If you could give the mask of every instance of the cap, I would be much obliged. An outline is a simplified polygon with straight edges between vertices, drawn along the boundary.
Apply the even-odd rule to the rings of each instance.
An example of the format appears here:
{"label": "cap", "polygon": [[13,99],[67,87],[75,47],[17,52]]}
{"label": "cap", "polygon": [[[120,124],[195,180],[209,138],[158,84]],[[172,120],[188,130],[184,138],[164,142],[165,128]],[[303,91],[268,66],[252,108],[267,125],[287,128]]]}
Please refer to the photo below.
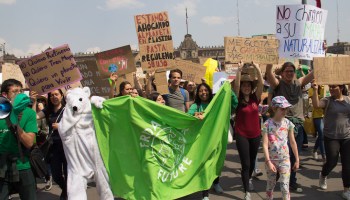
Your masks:
{"label": "cap", "polygon": [[292,106],[286,99],[284,96],[277,96],[273,98],[271,103],[272,107],[274,107],[287,108]]}

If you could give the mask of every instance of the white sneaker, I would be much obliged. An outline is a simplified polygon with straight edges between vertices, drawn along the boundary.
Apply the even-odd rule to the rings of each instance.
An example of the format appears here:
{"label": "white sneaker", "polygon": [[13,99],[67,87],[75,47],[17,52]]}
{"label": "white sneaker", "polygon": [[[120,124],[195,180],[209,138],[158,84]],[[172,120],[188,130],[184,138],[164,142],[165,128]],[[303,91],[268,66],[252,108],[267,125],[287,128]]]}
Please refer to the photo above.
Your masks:
{"label": "white sneaker", "polygon": [[318,160],[318,154],[316,150],[313,154],[313,158],[316,160]]}
{"label": "white sneaker", "polygon": [[223,193],[223,189],[219,183],[218,184],[214,184],[213,186],[216,193],[219,194]]}
{"label": "white sneaker", "polygon": [[253,177],[257,178],[258,177],[263,175],[263,171],[262,173],[260,169],[257,169],[253,171],[252,176]]}
{"label": "white sneaker", "polygon": [[324,190],[328,189],[327,188],[327,179],[326,181],[327,177],[323,177],[320,171],[319,176],[319,187]]}
{"label": "white sneaker", "polygon": [[49,180],[46,181],[45,188],[44,187],[45,191],[50,191],[52,187],[52,175],[51,177],[50,175]]}
{"label": "white sneaker", "polygon": [[209,200],[209,197],[203,197],[203,199],[201,200]]}
{"label": "white sneaker", "polygon": [[244,198],[244,200],[251,200],[251,196],[249,192],[246,192]]}
{"label": "white sneaker", "polygon": [[348,191],[342,193],[342,197],[347,200],[350,200],[350,190],[346,190]]}
{"label": "white sneaker", "polygon": [[249,191],[250,191],[254,190],[254,186],[252,182],[252,179],[249,179]]}

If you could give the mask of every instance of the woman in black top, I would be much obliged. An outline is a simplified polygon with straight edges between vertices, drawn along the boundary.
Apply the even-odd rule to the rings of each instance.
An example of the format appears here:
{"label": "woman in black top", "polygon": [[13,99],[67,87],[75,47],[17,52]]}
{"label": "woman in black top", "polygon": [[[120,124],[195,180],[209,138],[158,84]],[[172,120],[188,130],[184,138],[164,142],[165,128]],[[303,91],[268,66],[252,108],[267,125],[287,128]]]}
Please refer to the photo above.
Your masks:
{"label": "woman in black top", "polygon": [[[67,198],[67,162],[65,156],[61,139],[58,132],[58,124],[62,117],[66,102],[63,93],[61,89],[59,89],[48,93],[48,106],[44,110],[37,113],[37,119],[41,119],[45,117],[49,125],[49,130],[53,143],[50,149],[51,157],[50,161],[53,179],[60,187],[62,191],[60,198],[62,200],[68,199]],[[36,94],[34,91],[31,96],[36,105]]]}

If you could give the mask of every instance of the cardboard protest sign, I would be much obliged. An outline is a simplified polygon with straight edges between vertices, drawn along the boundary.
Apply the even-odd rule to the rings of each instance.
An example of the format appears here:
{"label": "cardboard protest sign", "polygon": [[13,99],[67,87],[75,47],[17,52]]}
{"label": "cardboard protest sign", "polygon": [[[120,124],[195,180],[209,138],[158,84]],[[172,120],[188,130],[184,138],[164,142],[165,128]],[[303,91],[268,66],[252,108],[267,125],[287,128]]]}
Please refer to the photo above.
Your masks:
{"label": "cardboard protest sign", "polygon": [[167,72],[165,71],[163,72],[156,72],[155,75],[155,80],[157,88],[157,92],[159,92],[161,94],[168,94],[169,92],[168,85]]}
{"label": "cardboard protest sign", "polygon": [[19,65],[27,83],[30,89],[37,92],[41,95],[73,83],[80,81],[82,78],[79,70],[76,65],[72,52],[71,52],[69,47],[66,43],[65,45],[52,49],[47,50],[44,52],[19,62]]}
{"label": "cardboard protest sign", "polygon": [[238,66],[238,64],[225,64],[225,71],[228,77],[226,78],[231,81],[235,79],[237,74]]}
{"label": "cardboard protest sign", "polygon": [[174,51],[169,19],[168,13],[164,11],[164,12],[155,13],[139,15],[134,16],[135,24],[139,45],[141,66],[145,71],[161,69],[168,69],[173,68],[174,64]]}
{"label": "cardboard protest sign", "polygon": [[108,97],[110,93],[110,87],[108,78],[102,78],[101,74],[97,67],[96,61],[94,60],[86,60],[84,61],[78,61],[77,64],[78,67],[82,76],[82,78],[81,83],[83,87],[89,87],[91,92],[91,96],[95,96]]}
{"label": "cardboard protest sign", "polygon": [[175,68],[177,68],[181,70],[182,72],[182,79],[184,80],[191,81],[197,83],[201,83],[201,79],[205,76],[206,71],[206,67],[203,66],[197,63],[192,63],[194,62],[184,60],[176,59],[175,62]]}
{"label": "cardboard protest sign", "polygon": [[350,84],[349,73],[350,75],[350,57],[328,57],[324,58],[314,58],[314,74],[317,84],[322,85],[333,85]]}
{"label": "cardboard protest sign", "polygon": [[257,39],[253,38],[231,37],[224,37],[225,53],[225,62],[237,63],[241,61],[246,62],[250,62],[254,61],[255,63],[262,64],[277,64],[279,59],[278,50],[278,40],[274,39]]}
{"label": "cardboard protest sign", "polygon": [[325,52],[323,48],[325,26],[327,18],[328,11],[321,9],[311,5],[281,5],[277,6],[276,37],[280,40],[279,53],[280,57],[289,58],[296,58],[308,60],[312,60],[314,56],[315,57],[324,57]]}
{"label": "cardboard protest sign", "polygon": [[225,72],[215,72],[213,76],[213,94],[214,94],[219,91],[220,88],[228,78],[228,74]]}
{"label": "cardboard protest sign", "polygon": [[58,88],[62,90],[63,94],[66,94],[68,90],[79,87],[80,88],[82,88],[83,87],[81,83],[81,81],[80,83],[79,81],[68,85],[63,86],[65,87]]}
{"label": "cardboard protest sign", "polygon": [[110,77],[111,73],[115,72],[119,75],[130,73],[136,71],[136,67],[134,58],[131,49],[130,45],[126,45],[128,46],[125,46],[109,50],[98,53],[95,54],[96,62],[99,70],[101,74],[101,77],[106,78]]}
{"label": "cardboard protest sign", "polygon": [[2,65],[2,80],[4,81],[8,79],[15,79],[21,82],[24,88],[25,86],[25,79],[19,66],[15,64],[10,63],[6,63]]}

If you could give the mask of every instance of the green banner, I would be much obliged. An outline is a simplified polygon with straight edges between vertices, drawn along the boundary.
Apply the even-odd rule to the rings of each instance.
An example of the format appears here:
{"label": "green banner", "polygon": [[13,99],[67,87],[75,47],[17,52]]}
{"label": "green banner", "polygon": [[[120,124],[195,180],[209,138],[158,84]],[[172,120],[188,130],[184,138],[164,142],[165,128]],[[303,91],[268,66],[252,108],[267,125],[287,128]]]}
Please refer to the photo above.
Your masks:
{"label": "green banner", "polygon": [[204,119],[200,120],[192,116],[174,109],[140,97],[134,98],[127,96],[106,100],[103,104],[103,109],[93,108],[94,123],[100,151],[109,176],[110,184],[114,195],[127,199],[175,199],[210,188],[215,178],[220,175],[225,159],[228,134],[228,128],[231,110],[231,88],[229,83],[225,83],[206,109]]}

